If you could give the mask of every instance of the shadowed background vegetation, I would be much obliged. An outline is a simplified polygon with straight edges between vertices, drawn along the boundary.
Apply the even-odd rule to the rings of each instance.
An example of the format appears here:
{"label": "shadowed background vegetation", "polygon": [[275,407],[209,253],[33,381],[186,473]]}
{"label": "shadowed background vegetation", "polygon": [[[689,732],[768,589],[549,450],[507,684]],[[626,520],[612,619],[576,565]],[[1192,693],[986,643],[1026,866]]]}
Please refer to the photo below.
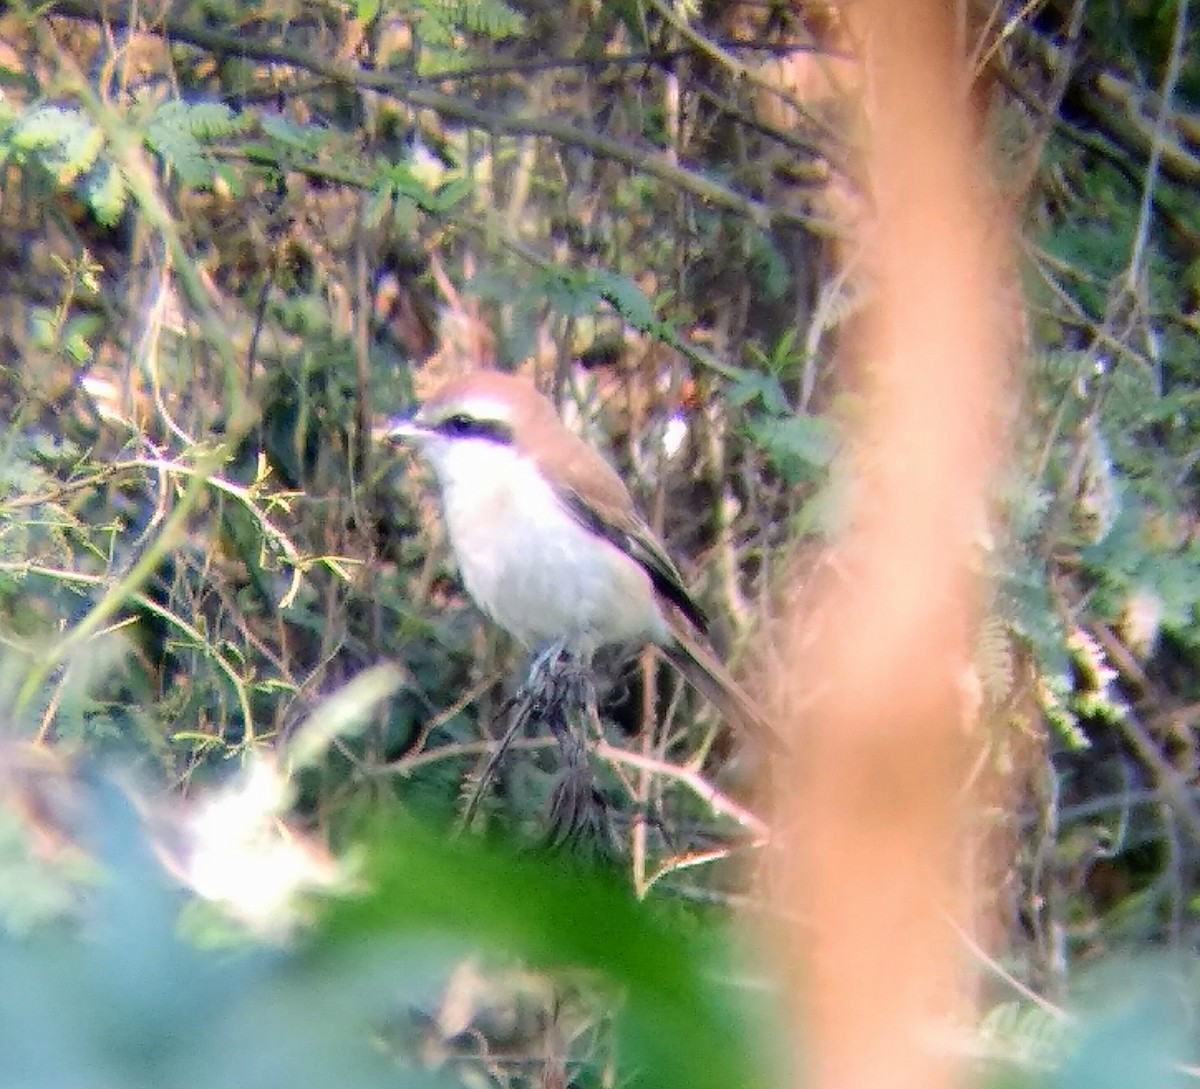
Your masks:
{"label": "shadowed background vegetation", "polygon": [[[390,700],[364,699],[360,720],[294,774],[298,823],[340,852],[353,842],[388,843],[378,814],[451,828],[475,792],[523,656],[477,620],[449,564],[424,474],[369,442],[370,426],[446,376],[480,365],[524,368],[616,463],[712,617],[721,642],[765,699],[783,674],[771,623],[824,564],[846,517],[855,469],[843,440],[862,406],[834,380],[834,350],[853,338],[873,280],[844,231],[873,214],[861,168],[863,103],[853,33],[836,4],[503,3],[499,1],[120,5],[61,0],[0,14],[0,637],[0,688],[14,738],[82,763],[114,761],[186,798],[291,739],[330,694],[381,661],[399,667]],[[1006,420],[1016,444],[978,548],[994,597],[963,678],[977,705],[971,782],[990,799],[988,905],[1000,936],[986,1023],[971,1040],[1027,1078],[1063,1053],[1066,998],[1078,967],[1132,949],[1190,950],[1197,936],[1200,543],[1196,543],[1200,260],[1200,47],[1185,3],[962,4],[962,40],[973,59],[980,142],[1023,231],[1010,317],[1019,334]],[[606,738],[593,752],[601,865],[647,900],[645,949],[674,925],[709,950],[717,914],[762,892],[757,872],[770,816],[752,789],[759,767],[669,675],[613,669]],[[619,1069],[611,1009],[587,981],[521,977],[500,1000],[484,987],[513,1032],[512,1053],[480,1056],[468,1043],[502,1036],[495,1024],[432,1017],[425,1047],[500,1079],[610,1080]],[[561,772],[547,736],[519,739],[472,820],[474,831],[539,846],[553,830],[548,808]],[[13,819],[11,923],[72,913],[77,873],[44,875]],[[548,944],[514,942],[509,951],[592,969],[604,958],[572,944],[560,919]],[[629,1021],[657,1003],[634,953],[616,979],[631,988]],[[425,934],[422,906],[394,896],[389,921],[402,935]],[[441,895],[468,897],[478,863],[459,860]],[[1111,1033],[1137,1044],[1159,1017],[1138,1012]],[[41,784],[20,814],[60,808]],[[435,1006],[431,967],[410,1004]],[[1090,1081],[1105,1059],[1059,1074]],[[673,994],[705,987],[700,967]],[[673,1031],[703,1040],[701,1017]]]}

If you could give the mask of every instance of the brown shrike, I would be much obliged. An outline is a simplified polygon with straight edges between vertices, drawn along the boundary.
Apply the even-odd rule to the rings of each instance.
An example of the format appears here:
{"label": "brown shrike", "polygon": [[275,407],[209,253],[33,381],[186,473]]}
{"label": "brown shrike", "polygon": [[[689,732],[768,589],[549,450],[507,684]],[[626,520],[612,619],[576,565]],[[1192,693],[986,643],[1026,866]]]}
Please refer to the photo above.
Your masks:
{"label": "brown shrike", "polygon": [[779,737],[717,659],[707,638],[705,617],[685,587],[680,572],[639,514],[622,479],[601,455],[560,421],[551,402],[523,378],[494,371],[481,371],[449,382],[410,416],[392,420],[379,432],[390,442],[413,440],[431,465],[438,479],[450,541],[467,591],[482,610],[520,642],[535,650],[559,643],[587,660],[599,646],[655,644],[705,696],[737,723],[778,747]]}

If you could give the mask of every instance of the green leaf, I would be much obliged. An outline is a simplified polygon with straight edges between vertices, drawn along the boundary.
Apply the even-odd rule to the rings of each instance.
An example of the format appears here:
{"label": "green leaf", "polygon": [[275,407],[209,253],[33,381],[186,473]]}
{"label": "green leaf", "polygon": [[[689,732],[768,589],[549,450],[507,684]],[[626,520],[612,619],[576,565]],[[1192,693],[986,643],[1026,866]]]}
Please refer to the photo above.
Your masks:
{"label": "green leaf", "polygon": [[204,142],[220,138],[245,128],[249,122],[248,116],[237,114],[223,103],[214,101],[186,102],[179,99],[170,99],[157,104],[148,119],[144,138],[148,147],[159,155],[177,174],[183,183],[192,186],[209,186],[217,173],[215,164],[203,146]]}
{"label": "green leaf", "polygon": [[555,267],[540,270],[534,280],[534,287],[543,293],[549,306],[560,313],[570,317],[581,317],[594,313],[601,299],[594,282],[586,271],[569,270]]}
{"label": "green leaf", "polygon": [[94,131],[91,122],[78,110],[46,105],[35,108],[24,114],[17,122],[9,139],[12,146],[26,150],[35,150],[55,147],[78,140]]}
{"label": "green leaf", "polygon": [[10,138],[10,144],[15,148],[36,153],[45,167],[54,174],[59,185],[66,186],[96,163],[104,145],[104,135],[81,111],[54,106],[42,106],[32,110],[19,119]]}
{"label": "green leaf", "polygon": [[420,218],[419,214],[421,206],[408,195],[396,193],[393,200],[392,215],[392,223],[396,232],[401,235],[413,234],[418,228]]}
{"label": "green leaf", "polygon": [[[243,121],[224,103],[213,101],[186,103],[175,100],[163,104],[158,113],[159,117],[175,116],[184,127],[199,139],[212,139],[231,134],[243,127]],[[171,106],[178,107],[172,111],[167,109]]]}
{"label": "green leaf", "polygon": [[273,140],[290,148],[309,154],[315,154],[327,144],[329,136],[326,130],[318,126],[299,124],[279,115],[263,114],[260,119],[260,126],[264,134]]}
{"label": "green leaf", "polygon": [[780,300],[792,285],[792,277],[786,261],[772,240],[770,236],[762,232],[755,232],[750,235],[750,268],[762,287],[763,294],[772,301]]}
{"label": "green leaf", "polygon": [[640,331],[648,331],[660,325],[654,306],[634,281],[626,276],[609,272],[600,272],[593,275],[594,288],[599,297],[610,303],[625,321]]}
{"label": "green leaf", "polygon": [[378,227],[383,221],[385,215],[392,209],[393,201],[393,188],[389,182],[375,186],[370,192],[363,213],[364,226],[371,230]]}
{"label": "green leaf", "polygon": [[85,197],[98,222],[106,226],[111,226],[118,221],[127,204],[128,188],[125,176],[119,168],[110,162],[105,162],[98,165],[89,175],[84,191]]}
{"label": "green leaf", "polygon": [[243,195],[245,187],[242,174],[231,168],[229,164],[217,161],[214,165],[214,180],[224,186],[230,196],[235,199]]}
{"label": "green leaf", "polygon": [[[159,1089],[224,1089],[228,1087],[310,1089],[349,1084],[359,1089],[405,1089],[434,1084],[434,1077],[413,1069],[401,1070],[377,1044],[375,1028],[391,1010],[390,1002],[419,996],[411,971],[387,977],[351,949],[314,967],[302,957],[251,946],[216,951],[196,949],[181,941],[176,930],[178,896],[142,841],[142,826],[107,784],[86,799],[89,823],[107,871],[90,897],[86,941],[75,928],[45,929],[22,941],[0,932],[0,970],[6,985],[0,991],[0,1084],[42,1089],[58,1086],[114,1087],[155,1085]],[[62,909],[49,891],[37,890],[44,909]]]}
{"label": "green leaf", "polygon": [[58,333],[58,323],[54,312],[46,308],[37,308],[30,311],[29,318],[29,333],[31,342],[35,347],[43,349],[51,349],[56,345]]}
{"label": "green leaf", "polygon": [[741,369],[734,383],[728,388],[727,399],[735,406],[744,408],[757,404],[769,414],[773,416],[781,416],[790,413],[791,408],[781,382],[774,375],[761,373],[746,369]]}
{"label": "green leaf", "polygon": [[469,33],[496,39],[511,37],[521,32],[525,25],[525,17],[500,0],[427,0],[418,6],[418,33],[423,40],[432,45],[451,45],[460,34]]}
{"label": "green leaf", "polygon": [[773,465],[788,481],[797,482],[811,478],[816,470],[825,469],[832,460],[837,448],[837,431],[832,422],[823,417],[800,414],[790,416],[753,421],[748,426],[751,435],[762,448]]}
{"label": "green leaf", "polygon": [[448,181],[438,189],[431,210],[441,213],[448,212],[468,198],[474,190],[474,183],[470,177],[462,176]]}
{"label": "green leaf", "polygon": [[85,363],[91,358],[93,351],[90,340],[101,328],[101,320],[96,315],[80,315],[68,321],[62,335],[63,347],[76,363]]}
{"label": "green leaf", "polygon": [[482,300],[507,304],[511,303],[520,296],[522,289],[518,279],[509,272],[498,268],[482,268],[468,279],[463,286],[464,291]]}
{"label": "green leaf", "polygon": [[388,172],[387,177],[394,190],[420,202],[430,197],[432,191],[430,186],[414,172],[408,162],[401,161],[394,164]]}
{"label": "green leaf", "polygon": [[182,183],[188,186],[199,187],[209,184],[214,176],[213,165],[196,137],[185,128],[156,122],[152,120],[146,129],[145,141],[148,148],[160,156],[164,163],[174,171]]}

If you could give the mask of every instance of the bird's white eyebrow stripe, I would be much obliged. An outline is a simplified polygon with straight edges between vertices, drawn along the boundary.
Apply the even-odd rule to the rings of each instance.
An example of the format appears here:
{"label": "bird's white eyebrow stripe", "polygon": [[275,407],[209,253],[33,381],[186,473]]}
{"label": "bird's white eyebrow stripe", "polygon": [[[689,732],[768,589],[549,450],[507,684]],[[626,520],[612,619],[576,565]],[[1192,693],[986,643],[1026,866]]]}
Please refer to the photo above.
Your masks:
{"label": "bird's white eyebrow stripe", "polygon": [[509,424],[509,417],[502,406],[492,399],[484,398],[475,398],[435,407],[436,418],[440,419],[458,415],[470,416],[481,421]]}

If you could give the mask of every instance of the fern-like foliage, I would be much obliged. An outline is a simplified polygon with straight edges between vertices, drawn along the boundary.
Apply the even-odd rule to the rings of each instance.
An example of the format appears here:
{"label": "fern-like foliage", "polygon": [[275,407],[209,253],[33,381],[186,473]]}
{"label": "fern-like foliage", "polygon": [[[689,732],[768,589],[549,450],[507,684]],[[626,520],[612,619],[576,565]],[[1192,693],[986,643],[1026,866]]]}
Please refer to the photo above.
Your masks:
{"label": "fern-like foliage", "polygon": [[60,185],[67,186],[95,164],[104,143],[103,135],[95,124],[80,110],[62,106],[46,104],[34,107],[18,118],[7,137],[8,148],[20,158],[35,158],[54,175]]}
{"label": "fern-like foliage", "polygon": [[999,706],[1009,699],[1015,687],[1016,675],[1012,634],[1008,624],[1000,617],[991,615],[984,618],[976,634],[974,657],[985,699],[991,706]]}
{"label": "fern-like foliage", "polygon": [[249,125],[249,118],[218,102],[202,102],[188,103],[178,99],[169,99],[156,106],[146,122],[144,137],[146,145],[175,173],[183,184],[194,187],[204,187],[212,184],[216,174],[216,165],[204,145],[244,130]]}
{"label": "fern-like foliage", "polygon": [[119,219],[127,204],[129,196],[128,182],[123,172],[112,162],[106,160],[99,163],[95,169],[90,171],[83,183],[82,191],[86,202],[100,223],[107,226],[115,224]]}
{"label": "fern-like foliage", "polygon": [[410,17],[413,30],[422,47],[417,70],[424,72],[459,69],[472,64],[471,54],[463,48],[467,37],[496,41],[520,34],[525,26],[525,17],[501,0],[420,0],[412,6]]}
{"label": "fern-like foliage", "polygon": [[448,45],[460,34],[465,33],[496,39],[514,36],[524,28],[525,20],[523,16],[501,0],[426,0],[419,8],[417,25],[421,35],[429,44]]}
{"label": "fern-like foliage", "polygon": [[1047,1069],[1061,1059],[1070,1043],[1071,1025],[1065,1018],[1046,1008],[1027,1003],[1012,1001],[998,1004],[986,1013],[979,1027],[979,1036],[990,1056],[1003,1062],[1031,1069]]}
{"label": "fern-like foliage", "polygon": [[[11,162],[26,170],[41,169],[57,190],[70,190],[83,200],[101,224],[114,225],[126,209],[130,193],[126,177],[111,153],[107,133],[80,107],[42,102],[24,110],[10,110],[6,117],[0,113],[0,163]],[[211,186],[221,171],[206,146],[245,129],[252,119],[216,101],[188,103],[172,98],[148,108],[138,101],[130,113],[131,123],[147,146],[185,187]]]}
{"label": "fern-like foliage", "polygon": [[118,219],[125,206],[126,184],[120,172],[104,154],[106,140],[102,130],[79,108],[41,102],[23,111],[11,111],[0,128],[0,165],[8,161],[27,172],[41,172],[53,189],[76,190],[102,224],[112,224]]}

